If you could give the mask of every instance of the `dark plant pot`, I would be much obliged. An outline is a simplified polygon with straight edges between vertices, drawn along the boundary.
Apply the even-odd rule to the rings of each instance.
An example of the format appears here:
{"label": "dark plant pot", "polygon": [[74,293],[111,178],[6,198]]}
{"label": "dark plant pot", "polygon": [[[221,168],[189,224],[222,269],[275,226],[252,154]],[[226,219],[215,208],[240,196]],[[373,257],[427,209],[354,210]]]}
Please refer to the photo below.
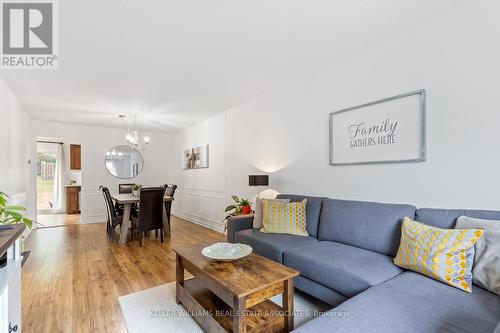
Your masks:
{"label": "dark plant pot", "polygon": [[247,206],[241,206],[243,216],[244,215],[252,214],[251,213],[251,206],[249,205],[245,205]]}

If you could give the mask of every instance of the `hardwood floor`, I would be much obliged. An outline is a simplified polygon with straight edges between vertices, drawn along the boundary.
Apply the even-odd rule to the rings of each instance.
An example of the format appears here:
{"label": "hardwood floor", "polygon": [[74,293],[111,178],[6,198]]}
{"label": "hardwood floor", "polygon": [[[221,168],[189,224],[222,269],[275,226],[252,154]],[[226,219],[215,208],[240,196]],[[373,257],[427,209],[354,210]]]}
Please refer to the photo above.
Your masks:
{"label": "hardwood floor", "polygon": [[127,332],[118,302],[118,297],[170,282],[175,281],[175,256],[171,247],[183,244],[215,242],[225,240],[224,235],[178,218],[172,217],[172,237],[162,244],[153,234],[145,239],[144,246],[140,248],[137,240],[125,245],[118,245],[118,237],[112,242],[108,241],[105,234],[105,224],[80,224],[34,230],[25,241],[27,249],[32,251],[23,269],[23,293],[22,300],[23,322],[23,332]]}
{"label": "hardwood floor", "polygon": [[81,214],[74,214],[70,215],[64,214],[39,214],[37,217],[37,221],[39,224],[39,228],[45,228],[59,226],[70,225],[75,224],[79,224],[81,219]]}

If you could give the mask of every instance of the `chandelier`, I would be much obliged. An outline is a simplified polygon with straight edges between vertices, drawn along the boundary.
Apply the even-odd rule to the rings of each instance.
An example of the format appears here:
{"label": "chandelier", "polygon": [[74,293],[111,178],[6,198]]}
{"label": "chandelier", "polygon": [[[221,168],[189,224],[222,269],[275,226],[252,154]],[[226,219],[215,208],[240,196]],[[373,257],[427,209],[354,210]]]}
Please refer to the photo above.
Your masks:
{"label": "chandelier", "polygon": [[[151,142],[150,137],[146,136],[145,136],[141,138],[137,130],[136,131],[137,125],[137,115],[135,115],[134,118],[134,128],[131,132],[130,128],[127,129],[127,133],[125,137],[126,140],[128,144],[131,148],[134,148],[140,150],[145,150],[147,145]],[[122,114],[118,115],[122,120],[122,124],[123,124],[125,128],[125,121],[126,115]]]}
{"label": "chandelier", "polygon": [[106,160],[119,160],[123,158],[123,153],[120,151],[117,152],[115,148],[114,148],[110,151],[106,152]]}

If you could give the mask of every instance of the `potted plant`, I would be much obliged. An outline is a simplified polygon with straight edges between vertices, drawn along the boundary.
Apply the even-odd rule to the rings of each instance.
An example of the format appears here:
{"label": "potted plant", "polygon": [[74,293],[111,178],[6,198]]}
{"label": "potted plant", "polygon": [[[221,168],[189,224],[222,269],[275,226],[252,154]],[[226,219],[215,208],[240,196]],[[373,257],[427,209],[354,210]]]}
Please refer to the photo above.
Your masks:
{"label": "potted plant", "polygon": [[251,206],[251,202],[247,199],[241,199],[239,203],[239,204],[241,208],[241,214],[245,215],[250,214],[252,213]]}
{"label": "potted plant", "polygon": [[226,207],[225,212],[229,212],[233,215],[237,215],[242,214],[246,215],[251,213],[251,202],[247,199],[240,198],[236,195],[232,195],[232,199],[236,202],[235,203]]}
{"label": "potted plant", "polygon": [[142,187],[142,185],[140,184],[135,184],[131,186],[132,190],[132,195],[138,197],[140,196],[140,191]]}
{"label": "potted plant", "polygon": [[238,215],[249,214],[253,211],[251,211],[251,206],[249,205],[253,204],[247,199],[240,198],[235,195],[231,196],[235,203],[226,207],[225,212],[230,214],[224,218],[223,222],[225,222],[224,232],[226,232],[227,228],[227,220],[232,216]]}
{"label": "potted plant", "polygon": [[8,200],[9,196],[3,192],[0,191],[0,224],[3,225],[15,224],[22,223],[26,224],[27,227],[31,229],[33,224],[32,220],[25,217],[21,212],[26,210],[24,207],[16,205],[8,205]]}

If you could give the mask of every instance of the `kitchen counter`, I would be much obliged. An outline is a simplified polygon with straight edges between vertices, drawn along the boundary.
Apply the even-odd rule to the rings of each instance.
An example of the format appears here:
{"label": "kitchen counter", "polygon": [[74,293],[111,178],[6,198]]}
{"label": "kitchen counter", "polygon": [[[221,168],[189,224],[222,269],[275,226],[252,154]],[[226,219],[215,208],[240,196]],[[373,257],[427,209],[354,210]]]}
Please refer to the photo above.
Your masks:
{"label": "kitchen counter", "polygon": [[24,230],[25,230],[26,226],[23,222],[19,224],[14,224],[9,226],[13,227],[9,229],[0,230],[0,256],[2,256],[7,250],[19,237]]}
{"label": "kitchen counter", "polygon": [[0,332],[22,332],[22,326],[21,304],[22,274],[22,269],[21,240],[22,234],[26,227],[24,223],[8,225],[8,229],[0,229],[0,254],[5,255],[6,262],[4,267],[0,268],[0,305]]}

